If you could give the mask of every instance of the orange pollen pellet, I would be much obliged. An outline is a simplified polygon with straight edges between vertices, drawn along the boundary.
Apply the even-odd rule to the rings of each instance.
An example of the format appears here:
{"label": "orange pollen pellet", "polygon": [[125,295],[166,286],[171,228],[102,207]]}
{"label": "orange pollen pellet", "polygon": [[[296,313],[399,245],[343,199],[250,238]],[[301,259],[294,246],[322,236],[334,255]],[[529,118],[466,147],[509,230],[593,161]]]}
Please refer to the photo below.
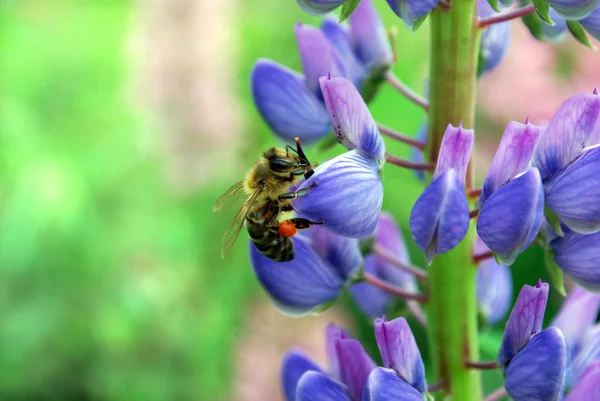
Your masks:
{"label": "orange pollen pellet", "polygon": [[279,234],[286,237],[291,237],[295,235],[297,231],[295,226],[293,222],[284,221],[279,224],[278,231]]}

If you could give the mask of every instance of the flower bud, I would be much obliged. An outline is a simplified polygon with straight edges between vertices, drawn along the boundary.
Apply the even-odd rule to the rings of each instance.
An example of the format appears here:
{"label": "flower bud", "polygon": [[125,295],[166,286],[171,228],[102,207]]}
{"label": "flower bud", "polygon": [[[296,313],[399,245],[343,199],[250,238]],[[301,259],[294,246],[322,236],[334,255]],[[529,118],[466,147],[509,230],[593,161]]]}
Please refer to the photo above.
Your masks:
{"label": "flower bud", "polygon": [[328,76],[319,79],[326,107],[332,121],[337,141],[341,143],[350,150],[355,149],[381,162],[385,159],[385,145],[374,120],[361,96],[352,83],[345,78],[332,78]]}
{"label": "flower bud", "polygon": [[[324,19],[321,28],[322,31],[334,47],[341,58],[345,66],[346,76],[354,85],[357,89],[361,88],[366,74],[365,68],[362,63],[358,58],[347,27],[338,23],[333,18],[329,17]],[[325,77],[327,74],[323,74]]]}
{"label": "flower bud", "polygon": [[312,189],[307,195],[294,200],[293,205],[296,210],[311,221],[324,221],[324,228],[338,235],[354,238],[363,238],[372,235],[375,230],[383,201],[383,189],[380,177],[378,164],[374,159],[365,156],[356,150],[345,153],[330,160],[317,167],[313,176],[300,184],[299,189],[306,188],[317,182],[318,186]]}
{"label": "flower bud", "polygon": [[353,400],[359,400],[371,371],[376,368],[376,365],[363,348],[359,341],[349,338],[338,338],[335,343],[335,347],[339,365],[340,378],[343,383],[346,384],[348,393]]}
{"label": "flower bud", "polygon": [[579,21],[586,31],[591,35],[597,40],[600,41],[600,6],[597,6],[587,17]]}
{"label": "flower bud", "polygon": [[348,0],[297,0],[298,4],[302,10],[311,15],[319,16],[324,15],[334,10],[339,6]]}
{"label": "flower bud", "polygon": [[298,384],[296,398],[297,401],[313,401],[317,400],[330,401],[351,401],[351,399],[348,395],[345,386],[342,384],[333,380],[321,372],[309,371],[302,376]]}
{"label": "flower bud", "polygon": [[590,291],[600,292],[600,271],[598,267],[600,244],[600,232],[593,234],[585,235],[563,228],[564,236],[556,238],[549,243],[554,253],[554,258],[557,265],[582,287]]}
{"label": "flower bud", "polygon": [[528,342],[531,336],[537,333],[541,330],[548,296],[549,287],[547,283],[543,283],[539,279],[535,287],[527,285],[523,287],[511,312],[504,334],[502,343],[498,357],[498,364],[505,369],[511,361]]}
{"label": "flower bud", "polygon": [[600,325],[596,325],[588,330],[582,342],[580,350],[574,356],[572,366],[572,382],[575,383],[579,380],[584,371],[593,363],[600,360]]}
{"label": "flower bud", "polygon": [[405,381],[399,378],[393,370],[379,367],[371,371],[362,395],[362,401],[387,401],[391,400],[400,401],[423,401],[423,396],[418,391]]}
{"label": "flower bud", "polygon": [[375,336],[380,352],[382,358],[383,366],[394,370],[400,377],[423,394],[427,392],[427,387],[424,364],[414,337],[408,324],[404,318],[400,317],[388,322],[385,318],[379,318],[375,320]]}
{"label": "flower bud", "polygon": [[558,14],[568,20],[580,20],[588,16],[594,9],[598,5],[598,0],[547,0],[551,7],[555,9]]}
{"label": "flower bud", "polygon": [[377,71],[385,70],[393,63],[393,56],[391,47],[383,24],[371,0],[361,0],[361,1],[349,18],[352,40],[355,45],[358,56],[370,73]]}
{"label": "flower bud", "polygon": [[498,264],[494,259],[490,258],[482,261],[478,267],[476,281],[477,299],[481,313],[485,318],[488,324],[494,324],[503,319],[511,306],[512,298],[512,277],[510,269],[505,264]]}
{"label": "flower bud", "polygon": [[283,391],[286,401],[296,401],[296,389],[299,381],[303,374],[309,371],[323,372],[316,364],[302,352],[296,349],[292,349],[286,353],[282,364],[281,379]]}
{"label": "flower bud", "polygon": [[562,332],[557,327],[551,327],[532,336],[528,344],[516,355],[507,367],[505,386],[507,392],[514,401],[559,401],[563,396],[569,376],[569,352]]}
{"label": "flower bud", "polygon": [[587,367],[587,368],[579,379],[574,385],[565,399],[565,401],[595,401],[600,399],[600,360]]}
{"label": "flower bud", "polygon": [[418,23],[421,18],[425,18],[438,4],[440,0],[387,0],[388,4],[397,16],[403,20],[407,28],[412,29]]}
{"label": "flower bud", "polygon": [[[479,68],[481,74],[492,70],[499,64],[504,57],[508,47],[510,35],[510,23],[507,21],[490,25],[483,31],[480,46],[480,53]],[[487,0],[478,0],[478,11],[479,17],[488,17],[498,13],[492,9]]]}

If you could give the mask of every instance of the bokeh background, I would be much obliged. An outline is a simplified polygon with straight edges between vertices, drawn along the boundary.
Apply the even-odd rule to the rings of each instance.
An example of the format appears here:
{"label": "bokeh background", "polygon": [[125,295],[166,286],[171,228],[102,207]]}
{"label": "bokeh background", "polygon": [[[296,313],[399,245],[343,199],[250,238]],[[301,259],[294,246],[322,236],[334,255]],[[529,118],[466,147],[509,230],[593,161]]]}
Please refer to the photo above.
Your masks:
{"label": "bokeh background", "polygon": [[[220,259],[220,241],[234,210],[213,214],[211,206],[220,193],[244,174],[262,150],[277,143],[251,104],[248,75],[256,58],[271,57],[293,68],[301,69],[292,28],[296,21],[317,24],[319,20],[302,14],[293,1],[273,0],[1,0],[0,5],[0,400],[199,400],[280,401],[278,369],[284,351],[295,343],[320,362],[324,360],[323,328],[329,321],[344,324],[373,349],[370,323],[348,302],[316,317],[294,319],[278,314],[254,278],[247,259],[244,233],[227,259]],[[559,46],[537,43],[519,23],[514,23],[509,55],[497,70],[481,78],[478,96],[477,149],[474,160],[480,182],[507,121],[531,116],[536,123],[547,119],[566,97],[600,85],[599,55],[570,40]],[[426,26],[412,35],[379,0],[386,26],[399,26],[397,75],[422,93],[428,65]],[[385,86],[371,106],[376,120],[414,136],[424,119],[423,112]],[[385,208],[394,212],[405,229],[409,210],[421,190],[412,173],[391,167],[385,170]],[[539,248],[527,251],[512,268],[516,289],[545,275]],[[503,324],[486,330],[482,340],[484,357],[492,358]],[[486,375],[487,389],[500,382],[497,373]],[[408,148],[390,144],[391,152],[408,157]],[[323,154],[310,151],[310,159],[323,160],[340,149]],[[552,294],[551,312],[561,303],[557,294]],[[423,261],[410,241],[415,264]],[[416,329],[420,344],[426,344],[423,332]]]}

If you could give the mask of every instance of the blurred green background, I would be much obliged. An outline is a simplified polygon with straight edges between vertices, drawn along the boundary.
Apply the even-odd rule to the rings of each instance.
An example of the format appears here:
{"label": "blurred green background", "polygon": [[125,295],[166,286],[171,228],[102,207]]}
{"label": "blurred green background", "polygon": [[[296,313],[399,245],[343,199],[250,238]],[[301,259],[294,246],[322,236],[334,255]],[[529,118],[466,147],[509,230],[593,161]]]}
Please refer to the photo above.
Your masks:
{"label": "blurred green background", "polygon": [[[300,12],[294,2],[277,0],[232,1],[3,0],[0,8],[0,400],[277,400],[277,364],[289,342],[309,343],[316,335],[317,353],[322,353],[321,329],[327,321],[341,319],[368,341],[372,341],[369,323],[350,307],[336,307],[324,318],[289,319],[274,312],[248,266],[245,239],[240,240],[225,261],[220,258],[220,239],[234,212],[213,213],[211,207],[218,195],[242,176],[263,149],[276,143],[252,105],[247,77],[257,57],[268,57],[299,70],[300,64],[292,28],[295,22],[319,23]],[[427,71],[427,28],[413,35],[399,25],[397,75],[422,93]],[[385,87],[371,106],[375,119],[400,131],[414,134],[423,122],[424,113]],[[410,172],[389,168],[385,172],[385,204],[406,228],[408,212],[422,188]],[[516,289],[543,273],[539,250],[533,249],[514,266]],[[479,122],[495,147],[503,125],[481,114]],[[298,330],[281,341],[274,337],[288,323]],[[408,158],[408,148],[390,143],[390,152]],[[399,23],[381,1],[386,26]],[[309,153],[310,159],[323,160],[341,149],[325,154]],[[499,329],[485,336],[493,349]],[[273,351],[270,359],[252,349]],[[490,378],[489,388],[499,381],[497,375]],[[262,372],[255,386],[251,379]],[[414,252],[416,263],[423,260]]]}

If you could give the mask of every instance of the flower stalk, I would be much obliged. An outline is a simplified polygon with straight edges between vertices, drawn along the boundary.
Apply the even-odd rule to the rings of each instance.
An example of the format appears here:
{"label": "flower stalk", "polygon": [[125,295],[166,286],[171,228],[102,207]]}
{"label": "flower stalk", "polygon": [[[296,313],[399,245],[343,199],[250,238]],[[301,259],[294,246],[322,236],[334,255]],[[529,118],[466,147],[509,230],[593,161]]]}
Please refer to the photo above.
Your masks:
{"label": "flower stalk", "polygon": [[395,257],[392,252],[388,251],[379,245],[375,245],[373,248],[373,252],[377,255],[384,259],[398,268],[412,274],[421,280],[427,280],[427,272],[420,268],[415,266],[404,263]]}
{"label": "flower stalk", "polygon": [[530,4],[525,6],[501,13],[484,18],[479,19],[479,23],[478,24],[480,28],[484,28],[490,25],[507,21],[514,19],[520,18],[533,13],[536,11],[534,4]]}
{"label": "flower stalk", "polygon": [[[464,360],[479,360],[477,329],[477,306],[475,286],[477,269],[472,261],[471,250],[475,232],[473,224],[467,235],[457,247],[436,257],[429,269],[429,286],[428,321],[430,348],[437,379],[445,382],[449,395],[448,400],[474,401],[482,399],[481,379],[480,372],[464,365]],[[476,78],[479,43],[481,31],[475,11],[476,5],[474,0],[454,0],[450,9],[435,8],[430,15],[431,37],[431,51],[429,111],[429,132],[426,153],[430,161],[437,160],[442,138],[448,124],[470,128],[474,127]],[[470,165],[467,170],[466,183],[467,190],[472,189],[472,175]]]}
{"label": "flower stalk", "polygon": [[427,100],[423,97],[419,95],[410,88],[404,83],[390,70],[386,74],[386,79],[389,84],[401,94],[406,98],[420,107],[426,111],[429,111],[429,104]]}
{"label": "flower stalk", "polygon": [[403,290],[394,285],[387,282],[381,279],[370,273],[364,272],[362,277],[364,281],[373,285],[376,287],[381,289],[400,298],[404,299],[417,301],[425,304],[428,300],[428,295],[424,294],[420,294],[410,293]]}
{"label": "flower stalk", "polygon": [[378,122],[377,126],[381,134],[401,142],[422,150],[426,148],[426,143],[419,141],[419,140],[398,132],[379,123]]}
{"label": "flower stalk", "polygon": [[387,154],[386,157],[386,161],[391,164],[413,170],[428,171],[433,171],[435,167],[433,163],[425,162],[416,162],[405,160],[393,155]]}

